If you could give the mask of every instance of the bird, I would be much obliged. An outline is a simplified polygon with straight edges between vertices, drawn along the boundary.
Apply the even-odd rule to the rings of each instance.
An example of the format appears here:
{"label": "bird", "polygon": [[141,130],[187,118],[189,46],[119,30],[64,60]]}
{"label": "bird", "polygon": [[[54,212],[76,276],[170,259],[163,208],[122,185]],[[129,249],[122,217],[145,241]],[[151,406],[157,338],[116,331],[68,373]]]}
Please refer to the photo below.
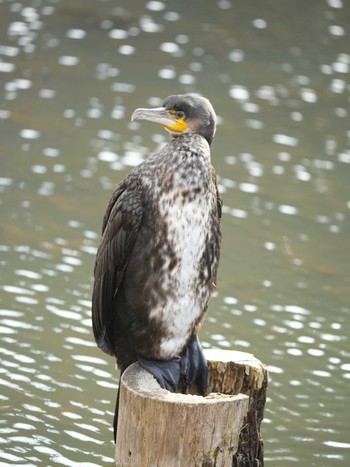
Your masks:
{"label": "bird", "polygon": [[[92,324],[95,341],[100,349],[115,358],[122,374],[130,364],[136,362],[155,377],[162,388],[172,391],[178,390],[181,380],[187,387],[196,384],[199,394],[205,395],[207,389],[208,365],[198,338],[198,332],[207,312],[209,299],[215,289],[220,254],[222,201],[218,188],[216,172],[211,162],[211,147],[216,129],[216,115],[210,100],[197,94],[169,95],[157,108],[138,108],[132,113],[131,120],[144,120],[160,124],[170,135],[169,143],[132,169],[117,186],[108,204],[102,223],[102,236],[96,255],[92,301]],[[114,437],[116,442],[119,395],[118,391],[114,422]]]}

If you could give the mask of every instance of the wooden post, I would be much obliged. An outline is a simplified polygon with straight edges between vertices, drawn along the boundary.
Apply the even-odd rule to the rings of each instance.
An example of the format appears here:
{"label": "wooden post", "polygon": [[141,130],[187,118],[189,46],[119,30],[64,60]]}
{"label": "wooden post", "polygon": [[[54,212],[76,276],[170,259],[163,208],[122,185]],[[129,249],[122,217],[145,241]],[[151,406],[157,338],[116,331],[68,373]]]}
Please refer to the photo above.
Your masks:
{"label": "wooden post", "polygon": [[232,457],[232,464],[227,465],[234,467],[264,467],[264,446],[263,439],[260,433],[260,426],[263,419],[268,382],[268,372],[267,367],[251,354],[237,351],[227,351],[210,349],[204,351],[209,363],[209,389],[214,392],[219,391],[226,393],[237,394],[241,393],[249,396],[249,406],[247,415],[239,435],[239,440],[237,452]]}
{"label": "wooden post", "polygon": [[172,393],[161,388],[152,375],[143,369],[135,362],[123,373],[120,384],[120,400],[115,458],[117,467],[256,467],[263,466],[263,442],[259,431],[263,414],[267,385],[267,371],[265,366],[251,354],[241,352],[218,350],[206,350],[205,354],[209,363],[209,395],[205,397],[191,394]]}

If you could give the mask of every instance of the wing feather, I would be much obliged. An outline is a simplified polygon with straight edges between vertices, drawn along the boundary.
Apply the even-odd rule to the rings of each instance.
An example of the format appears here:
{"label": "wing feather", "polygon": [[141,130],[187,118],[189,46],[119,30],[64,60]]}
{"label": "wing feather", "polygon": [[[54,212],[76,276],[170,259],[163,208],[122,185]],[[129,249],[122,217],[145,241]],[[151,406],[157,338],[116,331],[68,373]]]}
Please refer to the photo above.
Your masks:
{"label": "wing feather", "polygon": [[115,355],[113,339],[112,324],[113,319],[118,312],[115,308],[115,298],[122,280],[127,263],[138,233],[143,214],[141,195],[138,191],[130,191],[124,187],[120,187],[114,194],[108,206],[103,223],[103,234],[96,258],[94,273],[95,278],[92,301],[92,313],[93,331],[97,345],[108,354]]}

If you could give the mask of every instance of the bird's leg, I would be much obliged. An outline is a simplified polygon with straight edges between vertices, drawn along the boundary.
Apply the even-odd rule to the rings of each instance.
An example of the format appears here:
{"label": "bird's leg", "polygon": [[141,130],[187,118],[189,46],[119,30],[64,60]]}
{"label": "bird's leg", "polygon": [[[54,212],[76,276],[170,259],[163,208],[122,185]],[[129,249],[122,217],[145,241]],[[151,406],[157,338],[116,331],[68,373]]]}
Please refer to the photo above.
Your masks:
{"label": "bird's leg", "polygon": [[139,365],[153,375],[156,379],[162,388],[169,390],[176,390],[179,383],[181,370],[181,362],[180,357],[175,357],[170,360],[155,360],[138,357],[138,361]]}
{"label": "bird's leg", "polygon": [[180,357],[175,357],[170,360],[163,360],[149,359],[138,357],[138,363],[155,377],[162,388],[175,391],[178,387],[181,375],[183,376],[187,387],[195,383],[201,395],[205,395],[207,390],[208,368],[207,362],[199,342],[197,336],[193,336]]}
{"label": "bird's leg", "polygon": [[181,375],[183,375],[185,379],[186,384],[190,386],[195,383],[201,395],[205,395],[207,390],[208,370],[208,366],[207,361],[204,355],[197,336],[194,336],[186,347],[181,357]]}

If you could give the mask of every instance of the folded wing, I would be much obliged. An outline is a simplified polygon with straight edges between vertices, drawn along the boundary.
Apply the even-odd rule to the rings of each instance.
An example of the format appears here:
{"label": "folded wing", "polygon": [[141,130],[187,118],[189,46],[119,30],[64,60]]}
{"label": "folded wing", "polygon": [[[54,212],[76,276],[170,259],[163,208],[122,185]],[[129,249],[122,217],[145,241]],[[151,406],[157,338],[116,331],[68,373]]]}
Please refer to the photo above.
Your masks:
{"label": "folded wing", "polygon": [[92,301],[92,314],[93,330],[96,342],[99,348],[111,355],[115,355],[112,324],[116,314],[115,299],[120,285],[132,250],[137,237],[143,214],[142,202],[140,193],[135,190],[129,190],[122,184],[115,192],[108,206],[103,223],[103,234],[96,258],[94,273],[95,278]]}

